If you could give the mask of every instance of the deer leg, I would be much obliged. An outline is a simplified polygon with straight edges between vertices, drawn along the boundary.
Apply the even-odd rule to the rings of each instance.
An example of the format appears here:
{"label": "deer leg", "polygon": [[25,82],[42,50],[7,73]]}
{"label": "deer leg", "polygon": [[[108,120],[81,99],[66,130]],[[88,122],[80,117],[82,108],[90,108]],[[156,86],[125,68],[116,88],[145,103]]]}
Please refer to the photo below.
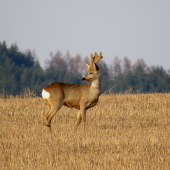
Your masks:
{"label": "deer leg", "polygon": [[82,107],[80,111],[81,111],[81,115],[83,122],[84,129],[85,129],[86,115],[86,108],[84,107]]}
{"label": "deer leg", "polygon": [[47,114],[45,118],[45,122],[46,126],[51,127],[51,121],[53,117],[61,107],[63,104],[64,103],[60,101],[56,102],[56,100],[54,104],[51,104],[51,109]]}
{"label": "deer leg", "polygon": [[77,120],[74,130],[78,130],[77,129],[82,119],[81,115],[81,111],[79,110],[77,117]]}
{"label": "deer leg", "polygon": [[46,100],[48,105],[48,113],[47,111],[46,115],[44,119],[46,126],[48,126],[49,128],[48,121],[48,117],[51,110],[51,106],[49,102],[47,101],[49,100]]}
{"label": "deer leg", "polygon": [[46,117],[44,118],[45,122],[46,125],[47,119],[47,118],[51,109],[51,106],[49,102],[47,100],[48,108],[48,112],[46,113]]}

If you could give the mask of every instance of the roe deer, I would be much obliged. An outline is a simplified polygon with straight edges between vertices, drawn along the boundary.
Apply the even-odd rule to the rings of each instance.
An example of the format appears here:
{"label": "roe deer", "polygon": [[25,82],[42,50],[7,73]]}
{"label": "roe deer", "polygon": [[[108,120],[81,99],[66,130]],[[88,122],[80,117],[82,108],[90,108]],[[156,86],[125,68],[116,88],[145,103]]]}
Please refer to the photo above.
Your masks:
{"label": "roe deer", "polygon": [[83,84],[79,85],[75,84],[71,84],[56,82],[52,83],[46,87],[42,90],[42,97],[47,101],[49,108],[49,109],[45,118],[45,123],[50,129],[51,131],[51,121],[53,117],[62,106],[63,105],[73,108],[79,109],[79,111],[77,117],[77,121],[75,127],[75,131],[83,119],[84,127],[85,129],[86,114],[86,110],[96,105],[98,101],[99,96],[101,92],[100,75],[98,66],[96,64],[102,57],[103,59],[101,51],[100,54],[95,53],[94,58],[92,54],[91,55],[91,61],[90,65],[86,63],[85,64],[85,65],[88,70],[87,75],[86,73],[85,77],[81,79],[86,82],[91,82],[91,84]]}

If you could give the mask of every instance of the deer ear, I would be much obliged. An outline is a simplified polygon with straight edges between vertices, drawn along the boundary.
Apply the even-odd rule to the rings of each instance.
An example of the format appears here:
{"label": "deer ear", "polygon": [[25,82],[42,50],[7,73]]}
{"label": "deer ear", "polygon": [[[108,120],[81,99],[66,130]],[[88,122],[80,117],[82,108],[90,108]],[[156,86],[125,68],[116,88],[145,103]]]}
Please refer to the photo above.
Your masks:
{"label": "deer ear", "polygon": [[90,65],[86,63],[85,64],[85,65],[88,71],[90,69]]}

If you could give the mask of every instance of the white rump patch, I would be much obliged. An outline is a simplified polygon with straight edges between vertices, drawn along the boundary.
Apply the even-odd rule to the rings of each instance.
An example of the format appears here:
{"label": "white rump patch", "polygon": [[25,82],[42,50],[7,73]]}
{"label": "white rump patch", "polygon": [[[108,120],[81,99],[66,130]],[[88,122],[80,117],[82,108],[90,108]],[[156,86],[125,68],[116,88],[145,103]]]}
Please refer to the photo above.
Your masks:
{"label": "white rump patch", "polygon": [[43,89],[42,93],[42,97],[45,99],[48,99],[50,97],[50,93],[46,91]]}

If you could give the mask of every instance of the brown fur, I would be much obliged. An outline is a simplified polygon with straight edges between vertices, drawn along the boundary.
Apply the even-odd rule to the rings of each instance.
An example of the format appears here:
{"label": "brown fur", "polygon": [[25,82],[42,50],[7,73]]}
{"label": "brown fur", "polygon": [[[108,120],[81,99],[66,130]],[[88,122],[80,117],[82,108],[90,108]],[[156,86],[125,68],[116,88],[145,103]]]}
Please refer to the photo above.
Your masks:
{"label": "brown fur", "polygon": [[86,115],[86,111],[87,109],[96,105],[98,101],[99,96],[101,92],[100,77],[99,69],[96,64],[102,57],[102,54],[98,55],[95,52],[95,56],[94,58],[91,54],[91,63],[89,66],[86,62],[85,64],[88,70],[87,74],[86,75],[83,79],[83,80],[88,82],[92,82],[92,84],[84,84],[80,85],[63,83],[57,82],[52,83],[43,89],[51,95],[48,99],[45,99],[49,105],[49,109],[45,118],[45,124],[49,127],[51,127],[51,122],[52,118],[62,106],[63,105],[67,106],[67,107],[79,109],[75,129],[78,129],[77,128],[80,123],[82,119],[84,123],[84,129],[85,127]]}

